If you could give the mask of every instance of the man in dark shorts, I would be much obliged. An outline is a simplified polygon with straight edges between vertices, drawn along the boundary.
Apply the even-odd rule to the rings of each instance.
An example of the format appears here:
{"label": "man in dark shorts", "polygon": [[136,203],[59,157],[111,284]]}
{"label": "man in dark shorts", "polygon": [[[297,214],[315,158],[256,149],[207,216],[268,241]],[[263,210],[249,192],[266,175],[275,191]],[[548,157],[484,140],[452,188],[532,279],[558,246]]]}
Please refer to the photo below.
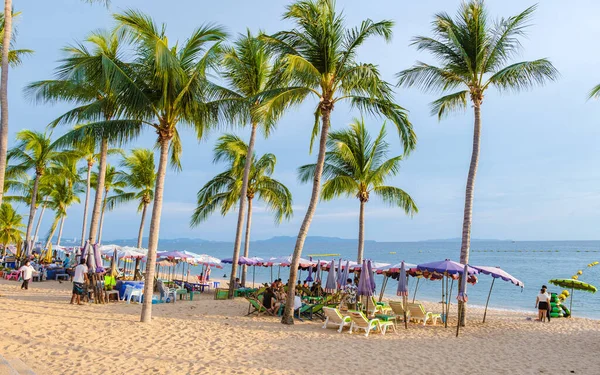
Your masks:
{"label": "man in dark shorts", "polygon": [[74,270],[73,283],[73,292],[70,304],[73,304],[76,300],[78,305],[81,305],[81,296],[85,294],[86,290],[85,289],[85,283],[87,282],[87,278],[88,268],[85,263],[85,260],[82,260],[80,264],[76,266]]}

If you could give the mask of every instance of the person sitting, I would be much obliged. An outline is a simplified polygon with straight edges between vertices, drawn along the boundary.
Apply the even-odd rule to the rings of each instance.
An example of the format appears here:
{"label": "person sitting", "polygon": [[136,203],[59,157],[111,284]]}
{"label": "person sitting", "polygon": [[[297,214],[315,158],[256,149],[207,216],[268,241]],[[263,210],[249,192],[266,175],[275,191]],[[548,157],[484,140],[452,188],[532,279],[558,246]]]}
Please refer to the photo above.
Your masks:
{"label": "person sitting", "polygon": [[300,320],[300,309],[303,305],[300,294],[298,292],[295,294],[294,301],[294,314],[297,314],[297,316]]}
{"label": "person sitting", "polygon": [[322,296],[323,292],[320,282],[316,282],[311,286],[310,291],[312,296],[314,297],[318,297]]}
{"label": "person sitting", "polygon": [[277,305],[275,297],[275,295],[270,287],[268,287],[263,295],[263,305],[269,312],[274,313],[275,307]]}
{"label": "person sitting", "polygon": [[241,279],[237,278],[236,277],[234,285],[235,289],[239,289],[244,287],[243,286],[240,282],[240,280]]}
{"label": "person sitting", "polygon": [[69,268],[70,266],[70,258],[69,254],[66,254],[65,258],[62,263],[63,267],[65,270]]}

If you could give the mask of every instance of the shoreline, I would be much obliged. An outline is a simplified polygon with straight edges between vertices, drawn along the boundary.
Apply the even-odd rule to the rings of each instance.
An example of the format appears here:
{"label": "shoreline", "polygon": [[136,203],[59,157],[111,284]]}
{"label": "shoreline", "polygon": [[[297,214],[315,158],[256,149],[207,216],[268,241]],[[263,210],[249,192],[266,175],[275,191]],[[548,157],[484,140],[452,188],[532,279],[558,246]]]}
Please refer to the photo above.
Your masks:
{"label": "shoreline", "polygon": [[[456,304],[452,305],[448,328],[439,322],[436,326],[411,323],[406,331],[401,323],[396,333],[362,335],[321,328],[324,323],[320,320],[297,322],[292,326],[282,325],[277,317],[247,317],[248,303],[243,298],[221,301],[214,300],[213,293],[203,293],[192,301],[178,301],[174,304],[161,304],[153,306],[153,321],[149,324],[138,323],[142,305],[121,302],[102,305],[88,304],[81,306],[69,305],[72,283],[49,281],[31,284],[29,291],[21,291],[17,282],[0,280],[1,332],[0,354],[5,357],[18,357],[38,374],[74,374],[87,373],[136,374],[149,373],[172,374],[198,373],[221,374],[295,374],[314,373],[343,374],[372,371],[382,372],[396,367],[402,373],[422,373],[424,368],[429,372],[451,374],[478,373],[519,374],[560,373],[597,374],[600,367],[599,349],[600,322],[584,318],[554,319],[549,323],[534,322],[534,313],[505,312],[489,308],[485,325],[481,323],[482,309],[469,307],[468,324],[456,339]],[[549,355],[547,342],[560,342],[560,361],[536,361]],[[424,302],[426,310],[437,312],[435,304]],[[449,359],[459,356],[460,366]],[[465,349],[460,352],[455,349],[458,343]]]}

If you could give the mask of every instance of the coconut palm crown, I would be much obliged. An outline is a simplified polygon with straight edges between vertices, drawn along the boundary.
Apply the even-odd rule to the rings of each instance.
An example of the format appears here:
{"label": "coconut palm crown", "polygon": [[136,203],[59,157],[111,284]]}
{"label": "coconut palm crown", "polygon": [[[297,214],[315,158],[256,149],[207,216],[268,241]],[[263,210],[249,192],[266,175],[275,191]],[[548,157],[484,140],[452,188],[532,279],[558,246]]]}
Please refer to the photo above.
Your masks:
{"label": "coconut palm crown", "polygon": [[[403,209],[406,214],[411,215],[418,212],[417,206],[408,193],[397,187],[385,185],[386,180],[396,175],[399,171],[402,156],[397,156],[390,159],[386,159],[389,149],[389,145],[385,140],[386,133],[384,124],[375,140],[371,139],[363,120],[355,119],[350,128],[330,133],[327,145],[328,149],[323,170],[324,183],[323,183],[321,199],[328,201],[340,196],[355,197],[360,201],[358,250],[357,263],[362,263],[364,248],[364,217],[365,205],[373,194],[379,197],[387,204]],[[316,167],[315,163],[299,167],[299,178],[301,182],[305,183],[313,179]]]}

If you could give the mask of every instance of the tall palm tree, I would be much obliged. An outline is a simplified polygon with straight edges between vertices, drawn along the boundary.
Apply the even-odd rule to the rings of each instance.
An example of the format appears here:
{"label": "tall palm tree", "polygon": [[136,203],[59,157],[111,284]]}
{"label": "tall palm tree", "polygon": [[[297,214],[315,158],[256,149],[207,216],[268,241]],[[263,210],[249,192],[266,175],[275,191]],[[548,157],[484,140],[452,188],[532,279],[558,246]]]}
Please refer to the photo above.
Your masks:
{"label": "tall palm tree", "polygon": [[[156,179],[156,175],[154,159],[154,153],[148,149],[133,149],[130,155],[124,157],[120,164],[125,170],[120,172],[117,178],[122,185],[119,192],[111,197],[108,202],[110,211],[115,205],[135,200],[139,200],[138,212],[141,212],[141,221],[138,236],[137,247],[142,248],[143,232],[147,210],[154,197],[154,191]],[[126,187],[135,191],[122,191]]]}
{"label": "tall palm tree", "polygon": [[[10,194],[5,194],[4,201],[12,203],[16,202],[25,204],[26,206],[30,206],[35,179],[26,174],[5,179],[5,191],[10,192]],[[49,188],[52,177],[45,173],[40,179],[38,186],[38,195],[36,198],[36,205],[35,209],[37,213],[40,204],[42,208],[38,217],[33,236],[31,241],[35,244],[37,240],[42,220],[47,207],[47,200],[50,192]],[[7,169],[7,176],[16,169],[9,165]]]}
{"label": "tall palm tree", "polygon": [[[272,130],[278,117],[284,112],[281,108],[276,111],[277,116],[269,117],[259,116],[258,110],[263,102],[265,94],[276,88],[282,84],[280,75],[276,74],[278,69],[271,62],[272,54],[262,41],[247,31],[246,35],[241,34],[232,46],[224,48],[221,61],[222,69],[222,75],[227,83],[227,89],[216,87],[222,105],[229,107],[229,111],[235,115],[238,124],[249,124],[251,128],[248,146],[248,153],[253,154],[257,129],[260,127],[264,135],[268,136]],[[238,198],[239,202],[238,215],[233,254],[233,261],[230,284],[230,295],[233,299],[234,282],[237,271],[237,262],[239,258],[246,206],[247,187],[251,164],[251,158],[247,158],[242,179],[242,187]],[[246,271],[246,266],[241,276],[245,281]]]}
{"label": "tall palm tree", "polygon": [[6,255],[7,246],[11,243],[16,243],[22,241],[23,229],[25,226],[22,222],[22,216],[16,212],[10,203],[4,202],[0,207],[0,244],[2,244],[2,258]]}
{"label": "tall palm tree", "polygon": [[17,170],[25,171],[34,170],[34,184],[31,194],[30,209],[25,239],[28,244],[27,250],[30,254],[32,246],[31,247],[30,238],[35,214],[40,180],[45,173],[50,163],[75,157],[72,151],[64,151],[60,152],[47,134],[26,129],[18,132],[16,137],[18,142],[8,153],[8,160],[17,163],[12,167]]}
{"label": "tall palm tree", "polygon": [[[331,200],[340,196],[355,197],[360,201],[359,218],[358,253],[357,260],[359,264],[363,261],[364,246],[365,205],[369,201],[371,193],[378,196],[387,204],[403,209],[408,216],[418,212],[417,206],[408,193],[397,187],[385,185],[386,180],[398,173],[402,156],[397,156],[386,160],[390,145],[385,140],[386,133],[384,124],[375,140],[371,139],[363,120],[355,119],[348,129],[330,133],[327,145],[323,174],[325,181],[322,188],[322,200]],[[299,167],[299,178],[304,184],[314,178],[316,164],[312,164]]]}
{"label": "tall palm tree", "polygon": [[[234,135],[227,134],[219,138],[215,148],[215,162],[223,160],[229,163],[229,168],[216,176],[202,187],[197,194],[197,206],[190,220],[190,226],[195,227],[205,220],[218,208],[224,217],[231,210],[235,208],[240,193],[243,189],[243,176],[245,172],[246,160],[250,148],[242,139]],[[290,191],[280,182],[270,177],[274,171],[276,159],[273,154],[268,153],[257,159],[254,153],[251,159],[246,193],[244,197],[248,204],[244,248],[244,256],[248,258],[249,250],[253,200],[256,196],[265,203],[267,208],[275,214],[275,223],[279,223],[284,219],[290,219],[293,213],[292,206],[292,197]],[[246,276],[246,266],[242,275],[242,284],[245,284]]]}
{"label": "tall palm tree", "polygon": [[[389,84],[382,79],[376,66],[368,63],[359,63],[356,59],[358,48],[368,39],[374,36],[383,37],[385,41],[391,41],[393,21],[385,21],[375,22],[369,19],[363,21],[359,27],[347,28],[341,13],[336,12],[333,0],[299,0],[288,6],[283,18],[294,23],[294,29],[262,37],[278,55],[284,70],[284,75],[291,83],[284,88],[273,90],[269,93],[260,111],[271,117],[289,106],[301,103],[310,95],[318,100],[311,142],[320,133],[319,149],[312,189],[311,199],[296,241],[290,272],[290,280],[296,279],[298,265],[306,237],[319,199],[321,184],[320,182],[325,159],[326,143],[330,125],[330,118],[335,104],[345,101],[362,112],[389,118],[398,130],[406,154],[415,147],[416,137],[404,109],[394,102],[393,93]],[[293,304],[295,283],[291,283],[282,323],[293,324]]]}
{"label": "tall palm tree", "polygon": [[[206,128],[223,117],[224,113],[219,111],[218,101],[209,106],[206,102],[208,87],[205,71],[217,63],[219,43],[227,35],[221,27],[212,25],[203,26],[195,30],[186,42],[180,44],[170,45],[166,33],[166,25],[158,26],[148,15],[132,10],[114,16],[121,29],[133,42],[135,50],[135,57],[130,67],[121,68],[116,64],[105,64],[105,70],[111,78],[111,86],[119,93],[119,102],[126,108],[125,114],[151,128],[157,133],[157,146],[160,152],[152,213],[149,232],[148,255],[145,278],[153,281],[166,171],[170,151],[172,166],[180,168],[180,155],[182,150],[179,131],[183,127],[195,129],[198,138],[201,138]],[[145,284],[141,321],[146,323],[151,320],[153,284],[149,282]],[[131,139],[141,130],[141,126],[134,129],[127,129],[120,126],[107,127],[107,131]]]}
{"label": "tall palm tree", "polygon": [[[106,170],[101,210],[99,227],[97,239],[95,239],[95,243],[101,243],[103,224],[106,210],[111,211],[123,200],[116,198],[125,193],[123,189],[127,186],[125,181],[121,180],[121,171],[116,170],[116,168],[108,164]],[[97,181],[99,178],[99,172],[92,172],[91,180],[94,185],[97,185]],[[112,191],[113,195],[109,196]]]}
{"label": "tall palm tree", "polygon": [[471,0],[462,4],[454,20],[446,13],[437,14],[433,23],[433,37],[418,36],[413,39],[413,44],[420,50],[430,52],[441,64],[436,66],[420,62],[410,68],[398,73],[398,85],[407,87],[416,86],[428,92],[443,92],[460,88],[462,90],[443,96],[431,103],[432,113],[440,119],[451,112],[466,109],[467,99],[471,102],[474,112],[474,132],[472,153],[466,188],[460,261],[468,264],[469,257],[474,187],[480,152],[481,110],[484,94],[488,88],[494,87],[501,91],[522,91],[558,78],[558,72],[548,59],[509,63],[521,50],[520,37],[524,37],[530,20],[536,6],[532,6],[515,16],[500,19],[493,24],[490,19],[483,0]]}
{"label": "tall palm tree", "polygon": [[[461,246],[460,261],[465,264],[469,262],[474,186],[479,161],[481,129],[481,108],[486,90],[492,86],[501,91],[522,91],[558,78],[558,72],[549,60],[543,59],[510,63],[522,48],[519,38],[525,36],[527,27],[536,6],[529,7],[518,15],[500,19],[494,23],[490,22],[483,0],[471,0],[461,5],[455,19],[444,13],[437,14],[433,23],[433,37],[417,36],[412,40],[417,49],[429,52],[440,62],[439,66],[419,62],[411,68],[398,73],[398,85],[407,87],[416,86],[428,92],[444,92],[461,88],[432,102],[432,114],[437,114],[439,120],[450,112],[466,109],[468,99],[471,103],[474,111],[474,127],[472,153],[466,187]],[[466,314],[462,312],[461,321],[463,325]],[[460,308],[464,312],[464,304],[460,302]]]}
{"label": "tall palm tree", "polygon": [[12,0],[5,0],[4,8],[4,12],[0,14],[0,32],[2,35],[2,43],[0,47],[2,48],[0,83],[0,204],[2,203],[4,192],[4,183],[7,164],[8,136],[9,119],[8,104],[8,73],[9,65],[15,66],[21,64],[21,58],[34,52],[26,49],[14,50],[15,34],[13,33],[12,22],[13,17],[17,17],[19,13],[12,13]]}
{"label": "tall palm tree", "polygon": [[[64,147],[82,148],[89,152],[92,143],[100,148],[99,159],[99,173],[90,223],[88,239],[90,243],[94,243],[97,235],[101,211],[107,160],[110,145],[118,144],[127,139],[123,134],[136,135],[141,122],[122,118],[123,108],[111,83],[113,76],[109,69],[125,70],[129,69],[120,59],[122,55],[123,35],[118,32],[97,31],[90,34],[83,43],[67,46],[64,50],[66,57],[61,60],[61,65],[55,70],[55,79],[35,82],[26,87],[25,93],[37,102],[48,103],[63,101],[69,102],[77,106],[59,117],[50,124],[51,128],[61,124],[86,123],[76,127],[58,139],[56,143]],[[121,132],[116,136],[107,129],[119,128]]]}

